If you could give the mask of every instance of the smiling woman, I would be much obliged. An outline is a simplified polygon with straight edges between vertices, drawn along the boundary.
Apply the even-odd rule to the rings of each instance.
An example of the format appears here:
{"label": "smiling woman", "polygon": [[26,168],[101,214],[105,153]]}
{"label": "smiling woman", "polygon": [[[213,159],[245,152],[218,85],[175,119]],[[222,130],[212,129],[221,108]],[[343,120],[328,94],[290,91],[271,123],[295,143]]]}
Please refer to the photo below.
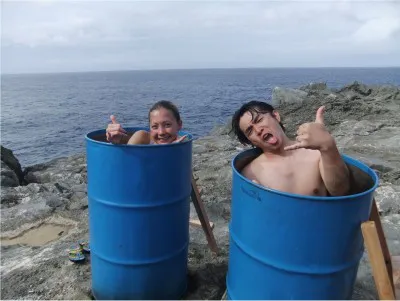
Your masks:
{"label": "smiling woman", "polygon": [[[181,133],[189,138],[183,143],[168,143],[149,145],[115,145],[96,140],[99,135],[105,137],[103,129],[86,134],[87,182],[91,255],[92,293],[96,300],[161,300],[180,299],[187,289],[187,275],[189,232],[190,198],[192,189],[191,183],[192,159],[192,136],[188,133]],[[129,132],[137,133],[140,128],[125,128]],[[178,134],[167,134],[162,132],[161,136],[177,136]],[[167,132],[170,128],[166,127],[161,130]]]}
{"label": "smiling woman", "polygon": [[178,109],[172,102],[163,100],[158,102],[153,105],[149,112],[150,132],[144,130],[140,130],[130,135],[116,120],[115,116],[110,116],[112,123],[106,128],[106,135],[107,141],[116,144],[166,144],[183,141],[186,137],[186,136],[179,137],[179,132],[182,127],[182,121]]}

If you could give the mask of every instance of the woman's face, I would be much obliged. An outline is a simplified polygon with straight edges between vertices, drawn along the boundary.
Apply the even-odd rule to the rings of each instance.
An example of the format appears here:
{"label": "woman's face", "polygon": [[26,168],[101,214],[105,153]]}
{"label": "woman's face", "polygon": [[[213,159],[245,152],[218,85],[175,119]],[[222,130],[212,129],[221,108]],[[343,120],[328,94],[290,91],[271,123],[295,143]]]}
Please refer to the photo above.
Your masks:
{"label": "woman's face", "polygon": [[182,123],[177,121],[174,115],[170,110],[163,108],[158,109],[154,110],[150,113],[150,135],[155,144],[166,144],[174,142],[178,137],[178,132],[182,127]]}

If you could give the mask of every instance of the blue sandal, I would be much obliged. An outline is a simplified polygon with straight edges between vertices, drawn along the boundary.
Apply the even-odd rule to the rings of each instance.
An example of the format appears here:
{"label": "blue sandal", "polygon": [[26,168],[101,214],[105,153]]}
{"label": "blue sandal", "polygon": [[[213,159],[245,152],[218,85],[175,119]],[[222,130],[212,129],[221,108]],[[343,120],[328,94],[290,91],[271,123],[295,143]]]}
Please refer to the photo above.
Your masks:
{"label": "blue sandal", "polygon": [[85,257],[82,250],[80,246],[74,246],[69,249],[68,257],[69,255],[69,260],[73,262],[80,262],[85,260]]}
{"label": "blue sandal", "polygon": [[84,252],[90,253],[90,247],[89,242],[82,240],[81,241],[80,239],[79,244],[81,248]]}

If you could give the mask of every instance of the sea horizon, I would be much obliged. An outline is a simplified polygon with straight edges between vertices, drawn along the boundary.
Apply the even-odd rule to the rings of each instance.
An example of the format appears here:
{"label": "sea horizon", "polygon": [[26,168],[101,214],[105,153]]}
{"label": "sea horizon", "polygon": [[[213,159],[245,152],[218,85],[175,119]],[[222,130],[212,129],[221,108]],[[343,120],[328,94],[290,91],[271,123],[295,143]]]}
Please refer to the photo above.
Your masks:
{"label": "sea horizon", "polygon": [[333,66],[323,66],[307,67],[303,66],[301,67],[221,67],[187,68],[164,68],[132,69],[121,69],[99,70],[95,70],[59,71],[30,72],[10,73],[1,73],[0,76],[19,75],[42,75],[44,74],[49,75],[77,73],[106,73],[129,72],[151,72],[174,71],[187,71],[222,70],[256,70],[260,69],[271,70],[303,69],[305,70],[320,69],[399,69],[400,66],[345,66],[341,67]]}

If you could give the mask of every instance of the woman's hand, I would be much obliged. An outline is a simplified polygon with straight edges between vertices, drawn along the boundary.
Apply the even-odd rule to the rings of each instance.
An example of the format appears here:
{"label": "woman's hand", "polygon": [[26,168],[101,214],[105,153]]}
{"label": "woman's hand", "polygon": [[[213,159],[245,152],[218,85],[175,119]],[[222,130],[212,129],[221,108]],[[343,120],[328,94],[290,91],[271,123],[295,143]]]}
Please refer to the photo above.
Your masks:
{"label": "woman's hand", "polygon": [[107,141],[108,141],[114,144],[121,144],[122,139],[127,138],[127,133],[117,121],[114,115],[111,115],[110,118],[112,123],[108,125],[106,131],[106,135]]}
{"label": "woman's hand", "polygon": [[189,136],[185,135],[181,137],[179,137],[173,142],[176,143],[182,142]]}

